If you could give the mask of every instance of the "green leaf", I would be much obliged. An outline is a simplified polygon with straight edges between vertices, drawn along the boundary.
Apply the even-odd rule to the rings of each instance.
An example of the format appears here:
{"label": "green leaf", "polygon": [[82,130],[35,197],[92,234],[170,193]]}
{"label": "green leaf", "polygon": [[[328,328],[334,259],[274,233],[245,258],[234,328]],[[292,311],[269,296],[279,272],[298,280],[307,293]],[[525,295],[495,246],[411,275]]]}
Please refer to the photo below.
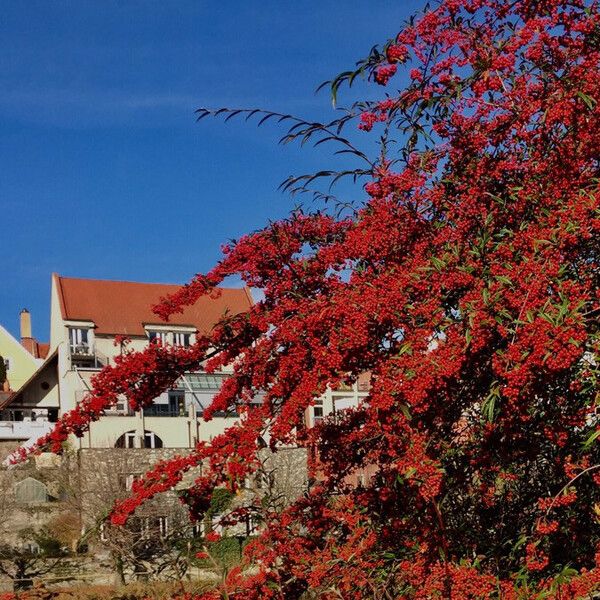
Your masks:
{"label": "green leaf", "polygon": [[399,357],[406,353],[412,354],[411,342],[404,342],[400,347],[395,357]]}
{"label": "green leaf", "polygon": [[404,474],[404,478],[407,479],[411,479],[413,475],[417,472],[416,468],[412,467],[410,467]]}
{"label": "green leaf", "polygon": [[431,257],[431,261],[434,266],[436,270],[441,271],[446,265],[446,263],[440,259],[434,256],[435,257]]}
{"label": "green leaf", "polygon": [[505,284],[506,285],[512,286],[513,284],[513,282],[508,277],[499,275],[497,275],[495,276],[496,280],[497,280]]}
{"label": "green leaf", "polygon": [[482,414],[485,418],[490,423],[494,421],[495,412],[496,408],[496,402],[500,397],[500,389],[498,386],[497,382],[494,382],[493,386],[488,395],[484,401],[482,407]]}
{"label": "green leaf", "polygon": [[598,429],[590,435],[584,442],[582,445],[583,449],[585,450],[589,449],[600,436],[600,429]]}
{"label": "green leaf", "polygon": [[470,329],[467,329],[465,332],[466,345],[469,346],[472,340],[472,334]]}
{"label": "green leaf", "polygon": [[410,411],[407,405],[403,404],[400,404],[400,410],[407,420],[409,420],[412,418],[411,415]]}
{"label": "green leaf", "polygon": [[577,94],[583,101],[590,110],[593,109],[597,102],[594,98],[584,93],[585,92],[578,91]]}

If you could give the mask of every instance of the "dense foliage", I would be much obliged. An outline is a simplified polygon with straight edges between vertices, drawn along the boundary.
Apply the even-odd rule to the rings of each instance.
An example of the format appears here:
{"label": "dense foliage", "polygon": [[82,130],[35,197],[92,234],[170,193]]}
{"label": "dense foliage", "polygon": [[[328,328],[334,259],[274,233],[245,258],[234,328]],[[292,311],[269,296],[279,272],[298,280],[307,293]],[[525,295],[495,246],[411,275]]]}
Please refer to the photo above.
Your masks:
{"label": "dense foliage", "polygon": [[[0,354],[0,389],[3,385],[7,379],[7,372],[5,360]],[[2,390],[1,388],[0,390],[1,392]]]}
{"label": "dense foliage", "polygon": [[[203,462],[209,465],[184,497],[194,515],[203,515],[217,484],[236,489],[257,466],[258,439],[269,428],[271,444],[296,442],[311,449],[314,483],[307,495],[280,514],[272,514],[261,536],[245,549],[253,570],[233,569],[225,585],[231,598],[296,598],[311,593],[324,598],[583,598],[600,585],[599,553],[600,477],[597,416],[598,341],[600,84],[600,14],[597,0],[443,0],[406,25],[393,40],[332,82],[333,91],[363,75],[389,92],[384,100],[357,103],[341,119],[322,125],[294,120],[287,138],[335,141],[363,163],[349,175],[369,174],[364,203],[335,217],[326,210],[295,214],[225,248],[223,259],[209,274],[199,276],[155,310],[166,318],[235,274],[265,295],[247,315],[226,318],[192,349],[153,346],[143,353],[130,353],[96,377],[93,394],[60,422],[44,444],[57,449],[69,433],[79,433],[124,393],[134,407],[147,403],[183,373],[205,361],[208,370],[234,363],[235,369],[206,415],[237,405],[242,422],[188,456],[158,465],[115,510],[113,521],[122,523],[143,500],[174,486],[188,469]],[[305,412],[316,396],[367,371],[372,374],[371,392],[363,404],[309,430],[303,427]],[[381,154],[371,160],[341,134],[356,120],[364,135],[381,134]],[[347,476],[368,465],[375,475],[363,486],[351,486]],[[320,176],[343,174],[325,172],[288,182],[288,187],[305,189]],[[266,391],[262,406],[251,410],[247,405],[260,390]],[[391,91],[401,74],[408,85]]]}

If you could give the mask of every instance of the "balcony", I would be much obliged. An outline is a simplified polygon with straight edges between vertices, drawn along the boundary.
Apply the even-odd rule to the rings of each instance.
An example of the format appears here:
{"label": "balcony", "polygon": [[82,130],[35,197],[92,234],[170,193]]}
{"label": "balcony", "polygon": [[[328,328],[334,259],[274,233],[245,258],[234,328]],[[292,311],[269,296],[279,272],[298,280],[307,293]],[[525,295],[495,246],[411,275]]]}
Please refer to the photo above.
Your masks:
{"label": "balcony", "polygon": [[143,411],[145,417],[187,417],[188,413],[186,409],[180,409],[176,407],[172,407],[168,405],[163,405],[153,404],[153,405],[145,407]]}
{"label": "balcony", "polygon": [[189,409],[188,403],[186,403],[185,393],[175,390],[163,393],[156,399],[153,404],[144,408],[143,411],[145,417],[187,417]]}
{"label": "balcony", "polygon": [[0,440],[30,441],[34,442],[39,438],[51,431],[55,425],[47,420],[33,420],[26,418],[21,421],[0,421]]}
{"label": "balcony", "polygon": [[81,343],[79,344],[70,344],[69,348],[72,367],[80,369],[100,369],[107,365],[109,361],[108,357],[104,356],[94,348],[94,346],[88,343]]}

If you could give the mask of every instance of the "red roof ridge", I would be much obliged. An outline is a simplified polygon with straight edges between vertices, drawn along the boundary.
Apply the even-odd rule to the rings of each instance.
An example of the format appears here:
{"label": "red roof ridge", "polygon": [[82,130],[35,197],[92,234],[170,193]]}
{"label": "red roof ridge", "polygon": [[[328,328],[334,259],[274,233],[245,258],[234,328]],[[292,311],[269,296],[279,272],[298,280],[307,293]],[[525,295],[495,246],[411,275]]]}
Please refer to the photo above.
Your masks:
{"label": "red roof ridge", "polygon": [[[96,282],[119,283],[139,285],[147,285],[183,287],[188,284],[168,282],[158,282],[138,281],[115,279],[84,277],[73,277],[63,276],[56,273],[52,273],[60,280],[82,281],[91,282]],[[246,293],[251,301],[253,302],[252,298],[247,287],[247,286],[242,287],[226,286],[216,286],[215,289],[228,290],[248,290]]]}
{"label": "red roof ridge", "polygon": [[61,277],[58,273],[54,272],[52,274],[52,278],[56,283],[57,290],[59,301],[60,308],[62,317],[66,319],[66,307],[62,287],[61,281]]}

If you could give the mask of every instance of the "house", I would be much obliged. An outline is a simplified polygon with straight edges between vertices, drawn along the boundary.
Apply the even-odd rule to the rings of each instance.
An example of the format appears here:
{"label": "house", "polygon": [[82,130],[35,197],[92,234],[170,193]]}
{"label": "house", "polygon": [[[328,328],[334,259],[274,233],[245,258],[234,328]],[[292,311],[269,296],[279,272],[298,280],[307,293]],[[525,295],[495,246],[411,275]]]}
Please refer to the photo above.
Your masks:
{"label": "house", "polygon": [[[185,346],[193,344],[197,335],[207,333],[223,315],[245,312],[253,305],[249,290],[222,288],[219,298],[205,297],[165,324],[150,309],[164,296],[174,292],[180,287],[176,285],[70,278],[54,274],[51,287],[50,346],[46,359],[13,396],[5,410],[18,417],[24,414],[52,422],[74,407],[91,388],[93,375],[112,362],[123,350],[117,340],[124,336],[130,340],[128,348],[141,351],[154,340],[159,339],[164,343]],[[184,375],[173,389],[162,393],[150,407],[133,412],[125,399],[98,421],[92,424],[84,437],[73,441],[79,448],[191,448],[200,440],[209,440],[232,424],[234,417],[226,414],[207,423],[200,418],[204,409],[218,390],[226,373],[209,374],[198,372]]]}
{"label": "house", "polygon": [[[28,310],[22,309],[20,316],[21,342],[17,341],[4,327],[0,326],[0,353],[6,369],[8,391],[3,391],[0,387],[0,445],[11,447],[18,443],[27,442],[31,443],[49,431],[47,411],[43,419],[40,411],[37,415],[32,406],[13,404],[16,397],[23,389],[26,384],[37,376],[44,362],[43,358],[48,350],[47,345],[41,344],[32,336],[31,317]],[[35,404],[44,405],[44,400],[36,398]],[[42,368],[42,377],[48,373]]]}
{"label": "house", "polygon": [[21,343],[15,338],[0,324],[0,355],[4,360],[11,391],[17,391],[31,377],[43,361],[44,352],[47,354],[48,348],[33,338],[31,331],[31,317],[29,311],[23,309],[20,315]]}

